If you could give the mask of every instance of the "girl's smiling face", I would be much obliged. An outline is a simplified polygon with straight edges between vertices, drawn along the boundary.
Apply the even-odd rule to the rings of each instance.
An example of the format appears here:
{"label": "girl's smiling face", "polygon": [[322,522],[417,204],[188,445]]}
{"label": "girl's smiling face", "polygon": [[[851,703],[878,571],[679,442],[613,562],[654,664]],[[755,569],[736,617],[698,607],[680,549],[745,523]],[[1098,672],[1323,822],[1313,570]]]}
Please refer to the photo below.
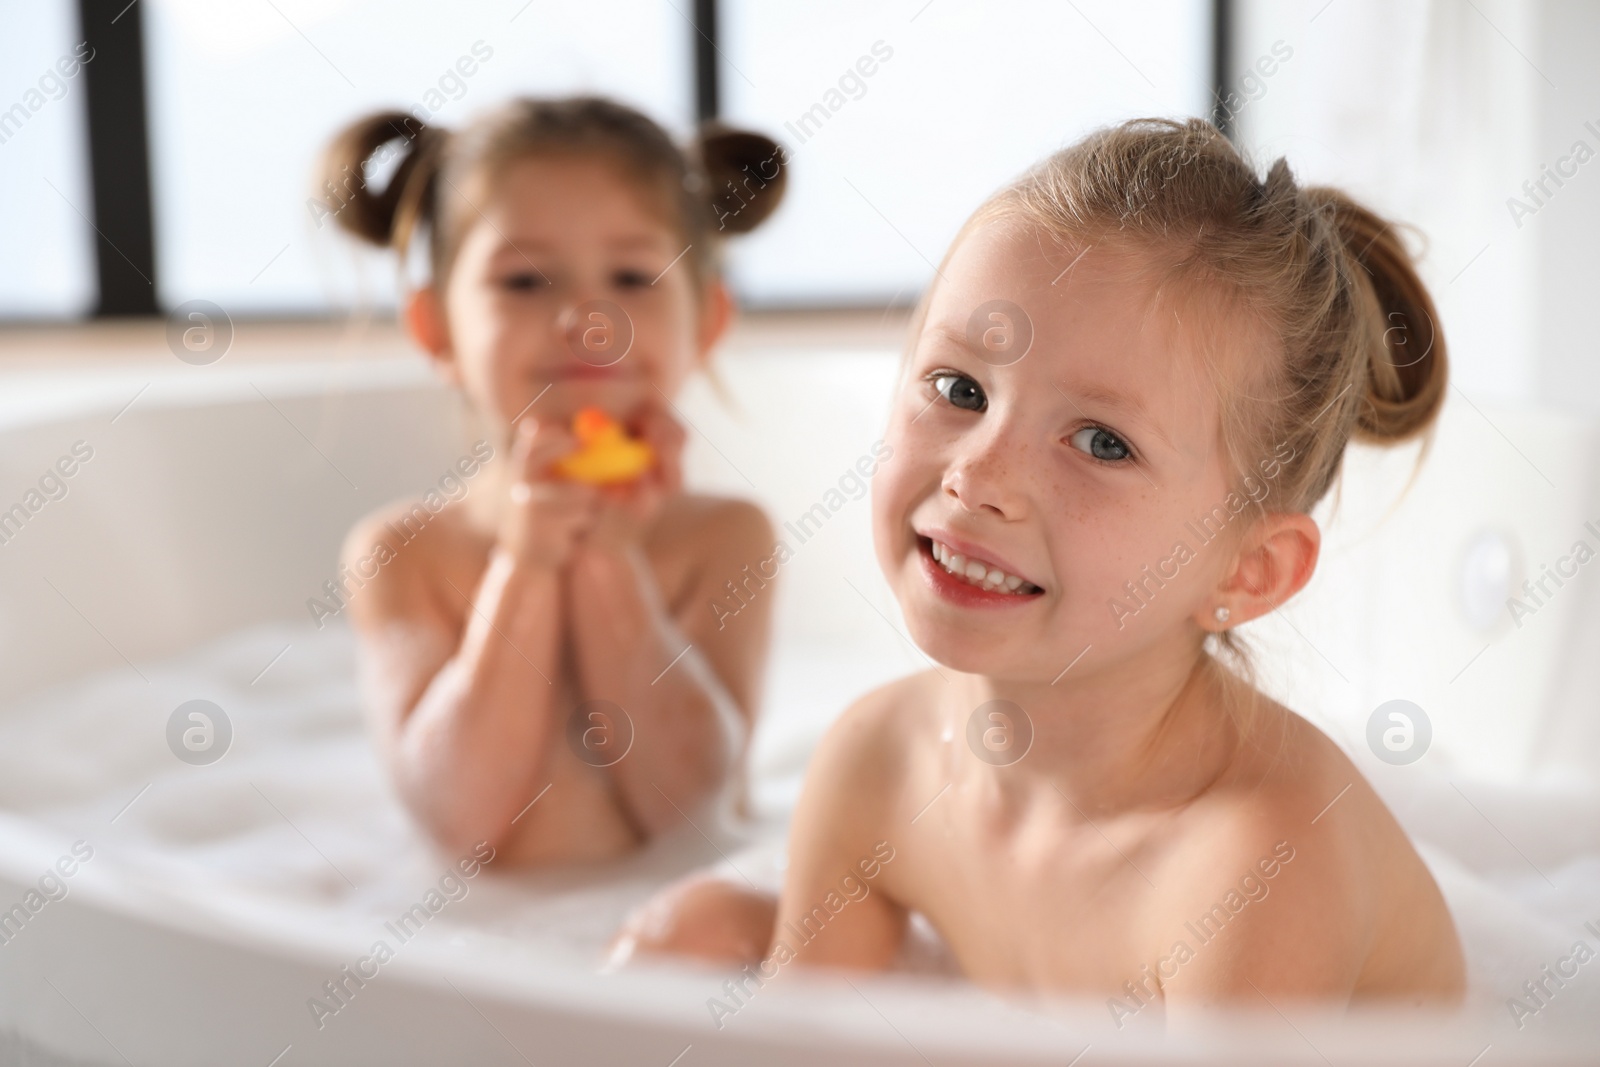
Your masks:
{"label": "girl's smiling face", "polygon": [[[886,435],[895,455],[874,482],[874,525],[877,554],[916,642],[934,659],[960,671],[1048,684],[1084,654],[1081,671],[1179,641],[1198,648],[1220,584],[1229,575],[1244,515],[1207,544],[1188,526],[1224,503],[1231,489],[1221,444],[1219,406],[1208,360],[1178,317],[1197,320],[1208,310],[1161,292],[1146,259],[1124,247],[1065,248],[1016,223],[996,219],[971,228],[947,258],[902,378]],[[1025,355],[985,348],[982,332],[990,325],[1026,332],[1033,334]],[[997,300],[1020,309],[1026,321],[1012,324],[988,317]],[[1186,561],[1173,558],[1180,541],[1191,551]]]}
{"label": "girl's smiling face", "polygon": [[[507,164],[489,189],[445,190],[445,195],[471,197],[462,217],[466,226],[443,292],[419,294],[438,319],[432,348],[480,411],[504,428],[549,387],[536,412],[560,418],[581,404],[594,403],[625,413],[658,389],[671,398],[715,341],[727,319],[727,296],[717,281],[697,285],[681,236],[648,201],[648,194],[605,157],[566,154],[532,157]],[[429,331],[413,322],[420,337]]]}

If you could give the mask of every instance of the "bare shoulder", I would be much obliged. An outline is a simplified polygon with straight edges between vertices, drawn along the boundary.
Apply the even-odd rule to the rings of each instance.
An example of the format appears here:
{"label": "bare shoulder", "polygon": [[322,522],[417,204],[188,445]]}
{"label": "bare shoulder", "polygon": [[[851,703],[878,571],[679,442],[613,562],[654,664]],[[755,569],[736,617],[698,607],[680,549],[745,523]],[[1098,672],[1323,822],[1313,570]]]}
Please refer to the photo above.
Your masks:
{"label": "bare shoulder", "polygon": [[431,616],[453,616],[441,592],[447,580],[472,585],[472,572],[481,569],[487,545],[468,527],[463,509],[448,504],[435,513],[408,499],[385,505],[361,519],[346,536],[341,552],[341,577],[360,591],[350,597],[352,615],[358,627],[373,627],[397,620],[420,622]]}
{"label": "bare shoulder", "polygon": [[[1309,871],[1308,883],[1338,897],[1340,910],[1360,909],[1360,887],[1367,882],[1371,835],[1348,831],[1355,822],[1370,823],[1382,806],[1357,769],[1335,744],[1307,721],[1275,703],[1267,702],[1230,768],[1181,815],[1181,842],[1170,856],[1188,874],[1208,869],[1215,874],[1174,881],[1203,893],[1215,887],[1205,883],[1232,884],[1253,870],[1260,876],[1261,861],[1276,855],[1281,874],[1293,866],[1297,875]],[[1357,812],[1357,819],[1333,818],[1335,813]]]}
{"label": "bare shoulder", "polygon": [[905,763],[906,755],[918,748],[918,741],[929,737],[933,722],[932,711],[939,695],[932,688],[933,671],[927,671],[891,681],[861,696],[844,710],[829,730],[817,753],[840,765],[859,766],[882,773],[885,769]]}
{"label": "bare shoulder", "polygon": [[1343,751],[1310,722],[1277,703],[1264,699],[1233,763],[1201,798],[1196,813],[1213,819],[1219,833],[1250,832],[1256,828],[1285,832],[1300,827],[1302,834],[1321,824],[1335,803],[1376,799],[1365,779]]}
{"label": "bare shoulder", "polygon": [[859,697],[838,716],[814,751],[806,780],[806,792],[818,806],[848,811],[851,821],[883,814],[899,803],[914,765],[915,754],[933,739],[931,709],[938,694],[931,691],[932,671],[892,681]]}
{"label": "bare shoulder", "polygon": [[1433,926],[1432,945],[1413,947],[1436,957],[1458,947],[1440,894],[1402,829],[1347,755],[1312,723],[1270,701],[1231,768],[1181,815],[1178,835],[1161,869],[1162,909],[1184,917],[1194,938],[1206,945],[1172,986],[1180,1000],[1221,998],[1277,992],[1289,996],[1349,996],[1375,981],[1396,951],[1391,934],[1407,920]]}

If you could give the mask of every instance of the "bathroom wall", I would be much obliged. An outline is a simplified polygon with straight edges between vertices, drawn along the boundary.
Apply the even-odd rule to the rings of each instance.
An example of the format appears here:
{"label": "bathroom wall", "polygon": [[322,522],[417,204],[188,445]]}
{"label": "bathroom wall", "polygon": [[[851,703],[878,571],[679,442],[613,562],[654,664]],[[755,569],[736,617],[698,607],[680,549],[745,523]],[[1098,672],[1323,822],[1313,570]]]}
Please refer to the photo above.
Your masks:
{"label": "bathroom wall", "polygon": [[[1417,226],[1426,242],[1422,268],[1440,306],[1459,385],[1472,396],[1513,403],[1538,402],[1588,413],[1600,413],[1600,363],[1594,359],[1592,295],[1600,286],[1600,163],[1577,163],[1576,141],[1600,155],[1600,67],[1587,52],[1600,29],[1600,7],[1577,0],[1384,3],[1379,0],[1308,0],[1304,3],[1240,0],[1233,64],[1241,142],[1264,164],[1285,154],[1303,178],[1343,185],[1384,213]],[[1532,196],[1523,185],[1543,178],[1547,166],[1572,175]],[[1278,42],[1293,53],[1283,62],[1271,51]]]}

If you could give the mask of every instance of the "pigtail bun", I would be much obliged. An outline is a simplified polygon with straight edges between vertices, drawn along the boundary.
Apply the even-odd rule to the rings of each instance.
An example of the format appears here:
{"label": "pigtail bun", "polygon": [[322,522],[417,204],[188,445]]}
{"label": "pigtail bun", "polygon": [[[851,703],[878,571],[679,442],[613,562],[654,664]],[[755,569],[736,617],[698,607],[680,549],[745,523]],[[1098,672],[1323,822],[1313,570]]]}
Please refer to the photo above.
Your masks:
{"label": "pigtail bun", "polygon": [[698,156],[708,184],[706,191],[713,229],[721,233],[746,234],[770,217],[782,200],[787,184],[788,157],[782,146],[764,135],[711,123],[702,127],[696,146]]}
{"label": "pigtail bun", "polygon": [[1358,407],[1354,433],[1376,444],[1403,441],[1427,430],[1436,419],[1447,388],[1448,358],[1437,310],[1394,226],[1337,190],[1314,187],[1305,191],[1315,205],[1331,212],[1346,253],[1355,265],[1353,272],[1358,290],[1371,299],[1370,310],[1357,310],[1368,354],[1365,398]]}
{"label": "pigtail bun", "polygon": [[[404,248],[426,208],[438,156],[438,142],[444,132],[427,126],[414,116],[400,111],[382,111],[351,123],[334,137],[322,156],[323,193],[338,225],[350,234],[375,246]],[[394,152],[402,153],[397,167],[379,192],[366,181],[366,167],[386,163]]]}

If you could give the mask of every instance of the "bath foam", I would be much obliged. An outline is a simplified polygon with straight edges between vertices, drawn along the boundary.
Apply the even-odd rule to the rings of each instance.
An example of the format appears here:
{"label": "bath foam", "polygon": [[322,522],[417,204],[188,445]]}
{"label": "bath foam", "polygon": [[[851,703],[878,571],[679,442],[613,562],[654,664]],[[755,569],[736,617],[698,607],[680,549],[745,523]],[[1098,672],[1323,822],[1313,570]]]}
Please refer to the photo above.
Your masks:
{"label": "bath foam", "polygon": [[[447,861],[424,837],[397,799],[366,734],[356,684],[354,635],[336,619],[320,631],[303,623],[266,624],[236,632],[164,662],[139,665],[147,683],[126,666],[41,690],[0,710],[0,872],[32,882],[61,849],[60,839],[85,838],[96,856],[73,880],[74,894],[161,921],[180,913],[190,928],[224,935],[240,929],[309,951],[347,954],[367,947],[435,885]],[[493,958],[557,957],[593,971],[622,919],[664,883],[693,869],[726,863],[775,892],[781,883],[783,827],[769,816],[796,796],[804,759],[781,751],[765,757],[779,780],[765,783],[767,817],[733,830],[700,820],[713,842],[688,825],[634,855],[581,875],[561,871],[496,873],[472,879],[470,894],[435,916],[404,949],[408,961],[460,941]],[[197,697],[216,703],[231,720],[233,740],[225,756],[205,767],[181,763],[167,747],[164,725],[176,706]],[[935,935],[924,925],[907,948],[903,969],[924,974],[949,973]],[[810,732],[780,725],[777,749],[808,745]],[[774,665],[777,677],[810,676],[816,667],[808,661]],[[786,717],[798,719],[811,708],[802,698]]]}
{"label": "bath foam", "polygon": [[[73,896],[168,923],[180,914],[187,930],[223,936],[240,929],[323,954],[361,951],[438,882],[444,861],[405,814],[377,763],[360,716],[353,637],[347,626],[276,623],[235,632],[169,660],[94,673],[0,707],[0,874],[29,883],[75,838],[89,842],[96,857],[73,878]],[[1447,781],[1418,768],[1378,783],[1441,885],[1467,950],[1471,1010],[1505,1022],[1507,1000],[1569,950],[1586,920],[1600,922],[1600,797],[1460,785],[1521,851],[1505,847]],[[620,920],[665,881],[708,864],[776,889],[783,843],[778,798],[791,803],[817,723],[814,703],[798,684],[826,667],[814,650],[779,647],[756,763],[755,793],[767,796],[767,822],[708,842],[688,827],[621,861],[590,871],[478,876],[469,895],[437,914],[405,949],[407,961],[561,959],[593,971]],[[175,707],[196,697],[214,701],[232,720],[233,745],[221,759],[207,766],[186,765],[167,748],[164,725]],[[1544,1013],[1600,1014],[1600,985],[1586,971]],[[907,970],[947,973],[951,962],[924,923],[902,960]],[[848,680],[859,668],[840,652],[833,670]]]}

